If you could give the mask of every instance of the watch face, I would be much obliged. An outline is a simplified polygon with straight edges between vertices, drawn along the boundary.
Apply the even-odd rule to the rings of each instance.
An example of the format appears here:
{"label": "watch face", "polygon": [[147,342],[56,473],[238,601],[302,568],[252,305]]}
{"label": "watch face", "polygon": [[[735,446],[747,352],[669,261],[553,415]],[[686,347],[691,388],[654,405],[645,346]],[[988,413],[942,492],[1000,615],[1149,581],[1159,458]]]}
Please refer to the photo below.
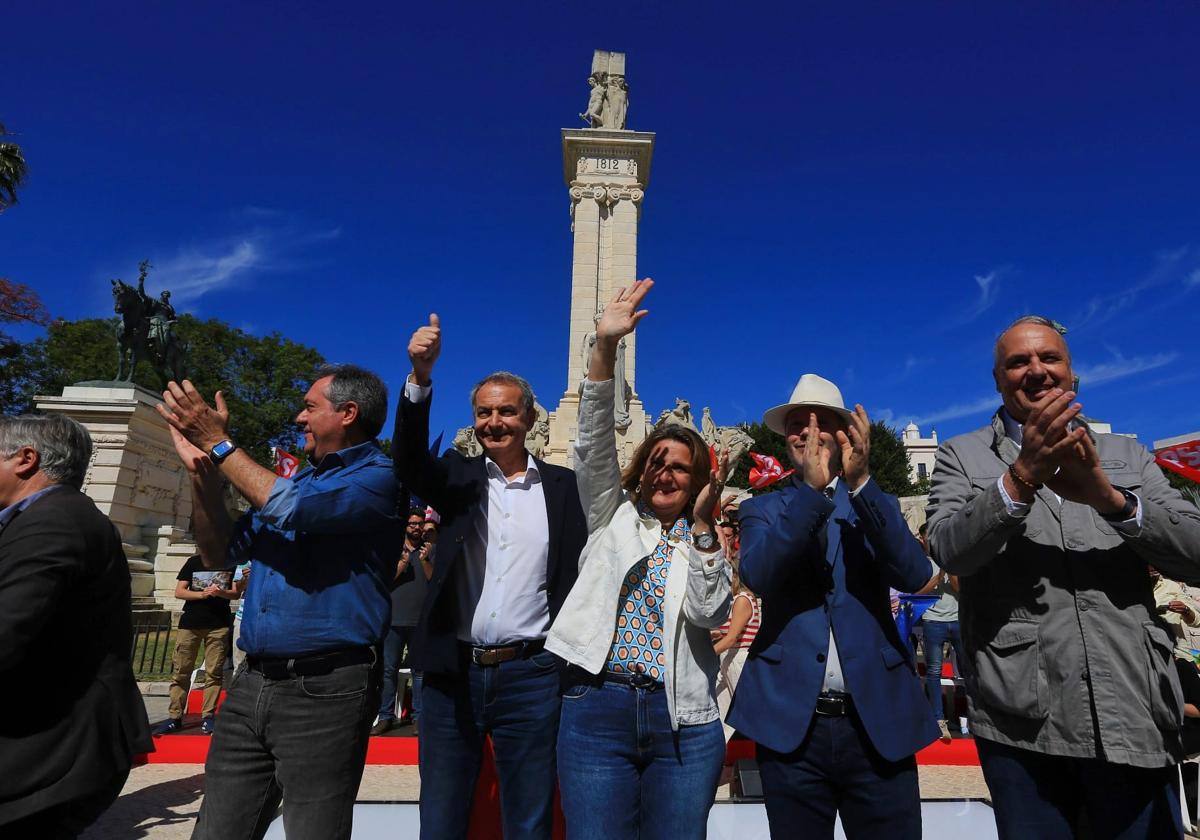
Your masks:
{"label": "watch face", "polygon": [[236,448],[232,441],[226,440],[217,444],[213,449],[211,453],[212,457],[218,461],[223,459]]}
{"label": "watch face", "polygon": [[697,535],[695,543],[698,548],[706,550],[712,548],[716,542],[715,536],[711,532]]}

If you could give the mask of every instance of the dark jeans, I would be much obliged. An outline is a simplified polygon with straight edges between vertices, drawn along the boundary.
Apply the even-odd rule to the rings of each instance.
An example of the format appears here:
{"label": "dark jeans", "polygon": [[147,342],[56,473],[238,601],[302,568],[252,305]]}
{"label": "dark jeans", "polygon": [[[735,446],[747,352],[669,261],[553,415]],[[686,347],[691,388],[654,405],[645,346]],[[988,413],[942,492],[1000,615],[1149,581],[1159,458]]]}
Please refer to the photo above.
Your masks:
{"label": "dark jeans", "polygon": [[1175,766],[1149,769],[1113,764],[1102,760],[1046,755],[979,738],[976,742],[985,779],[991,793],[1000,840],[1056,840],[1083,835],[1092,838],[1123,838],[1127,840],[1181,837],[1183,829],[1178,794],[1178,771]]}
{"label": "dark jeans", "polygon": [[706,836],[707,818],[715,795],[725,753],[725,741],[720,719],[673,730],[664,692],[614,683],[585,682],[568,687],[563,697],[558,749],[562,806],[569,838],[617,840],[643,838],[702,839]]}
{"label": "dark jeans", "polygon": [[556,774],[555,747],[559,719],[561,659],[543,650],[525,659],[517,659],[494,666],[478,666],[464,660],[459,676],[426,673],[422,689],[422,715],[420,725],[420,819],[422,840],[449,840],[466,837],[485,736],[491,735],[498,778],[504,840],[551,837]]}
{"label": "dark jeans", "polygon": [[757,754],[772,837],[802,837],[811,840],[821,840],[834,837],[835,817],[839,812],[847,838],[886,837],[898,840],[921,840],[921,815],[917,768],[914,756],[892,763],[876,753],[854,712],[843,716],[815,715],[804,740],[794,752],[780,754],[759,744]]}
{"label": "dark jeans", "polygon": [[236,840],[263,837],[283,798],[283,824],[289,840],[332,840],[350,838],[353,806],[363,771],[370,726],[378,707],[380,663],[344,666],[324,675],[273,680],[248,669],[244,662],[228,691],[205,766],[205,795],[192,840]]}
{"label": "dark jeans", "polygon": [[[378,713],[379,720],[395,719],[395,709],[397,690],[397,673],[404,661],[405,648],[410,644],[415,628],[392,626],[389,630],[384,643],[384,664],[380,707]],[[421,708],[420,693],[422,681],[421,673],[414,671],[412,675],[412,717],[414,721],[419,719]]]}
{"label": "dark jeans", "polygon": [[964,647],[958,621],[939,621],[923,620],[924,649],[926,666],[925,683],[927,694],[936,720],[944,720],[942,685],[941,680],[944,651],[944,645],[948,641],[952,644],[955,655],[955,663],[959,675],[965,679],[969,671],[971,664]]}

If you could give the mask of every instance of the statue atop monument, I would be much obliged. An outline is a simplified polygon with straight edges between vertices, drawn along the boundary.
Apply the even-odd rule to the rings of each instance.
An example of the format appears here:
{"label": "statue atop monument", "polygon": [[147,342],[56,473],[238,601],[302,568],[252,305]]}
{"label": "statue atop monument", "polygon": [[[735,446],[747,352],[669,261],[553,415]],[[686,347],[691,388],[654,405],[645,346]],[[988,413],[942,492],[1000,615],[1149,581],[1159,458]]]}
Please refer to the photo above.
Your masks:
{"label": "statue atop monument", "polygon": [[587,78],[591,89],[586,111],[578,115],[592,128],[601,128],[611,130],[625,130],[628,110],[628,87],[625,76],[625,53],[595,50],[592,65],[592,74]]}
{"label": "statue atop monument", "polygon": [[137,363],[143,359],[149,362],[161,379],[164,387],[168,380],[182,380],[184,376],[184,348],[174,331],[178,316],[170,300],[170,292],[164,290],[157,299],[149,297],[143,285],[151,265],[148,260],[139,264],[139,276],[136,288],[118,279],[111,280],[115,311],[122,319],[117,328],[118,356],[117,381],[132,382]]}

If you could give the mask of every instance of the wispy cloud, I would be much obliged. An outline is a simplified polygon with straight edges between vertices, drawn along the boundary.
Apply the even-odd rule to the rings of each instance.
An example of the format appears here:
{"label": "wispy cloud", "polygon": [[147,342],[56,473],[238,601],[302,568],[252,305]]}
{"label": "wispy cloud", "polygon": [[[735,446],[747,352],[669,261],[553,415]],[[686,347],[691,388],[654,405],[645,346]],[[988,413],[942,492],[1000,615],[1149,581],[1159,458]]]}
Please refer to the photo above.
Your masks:
{"label": "wispy cloud", "polygon": [[205,294],[225,287],[263,262],[264,254],[261,246],[247,239],[236,242],[226,243],[207,249],[192,248],[182,251],[172,258],[156,264],[154,274],[155,285],[170,289],[177,305],[191,303]]}
{"label": "wispy cloud", "polygon": [[1178,352],[1167,352],[1126,358],[1117,352],[1112,360],[1092,365],[1080,365],[1075,367],[1075,372],[1080,377],[1081,386],[1092,387],[1170,365],[1180,356]]}
{"label": "wispy cloud", "polygon": [[226,288],[235,283],[247,283],[259,274],[303,268],[308,263],[302,253],[306,248],[338,238],[342,232],[340,227],[302,230],[292,224],[272,227],[256,227],[238,234],[197,244],[193,243],[177,248],[172,255],[153,257],[154,270],[150,274],[148,285],[154,290],[170,289],[176,306],[191,304],[209,293]]}
{"label": "wispy cloud", "polygon": [[1142,293],[1164,284],[1183,282],[1186,288],[1200,283],[1200,249],[1186,246],[1172,250],[1159,252],[1154,256],[1154,263],[1149,272],[1124,288],[1106,294],[1093,296],[1068,325],[1073,331],[1098,327],[1118,316],[1127,315]]}
{"label": "wispy cloud", "polygon": [[967,402],[956,403],[944,408],[925,415],[911,418],[917,425],[922,427],[944,421],[975,415],[992,413],[999,407],[1001,400],[999,394],[992,394]]}
{"label": "wispy cloud", "polygon": [[975,274],[973,278],[976,288],[976,293],[972,303],[960,312],[954,313],[945,321],[945,329],[963,326],[975,320],[992,307],[998,297],[1001,278],[1010,270],[1010,266],[999,266],[983,274]]}

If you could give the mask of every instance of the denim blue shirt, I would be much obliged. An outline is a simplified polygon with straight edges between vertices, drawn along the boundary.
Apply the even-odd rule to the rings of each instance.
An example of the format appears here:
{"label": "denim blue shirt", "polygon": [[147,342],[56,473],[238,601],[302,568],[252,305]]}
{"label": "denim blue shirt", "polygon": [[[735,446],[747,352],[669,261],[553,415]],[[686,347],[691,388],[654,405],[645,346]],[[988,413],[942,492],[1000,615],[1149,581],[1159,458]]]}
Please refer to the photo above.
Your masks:
{"label": "denim blue shirt", "polygon": [[250,655],[281,657],[303,656],[352,647],[379,644],[386,633],[391,614],[390,587],[397,559],[402,551],[405,521],[397,512],[397,489],[391,463],[373,440],[326,455],[317,466],[304,469],[290,479],[278,478],[264,506],[239,518],[227,553],[232,563],[253,562],[242,619],[239,646]]}

